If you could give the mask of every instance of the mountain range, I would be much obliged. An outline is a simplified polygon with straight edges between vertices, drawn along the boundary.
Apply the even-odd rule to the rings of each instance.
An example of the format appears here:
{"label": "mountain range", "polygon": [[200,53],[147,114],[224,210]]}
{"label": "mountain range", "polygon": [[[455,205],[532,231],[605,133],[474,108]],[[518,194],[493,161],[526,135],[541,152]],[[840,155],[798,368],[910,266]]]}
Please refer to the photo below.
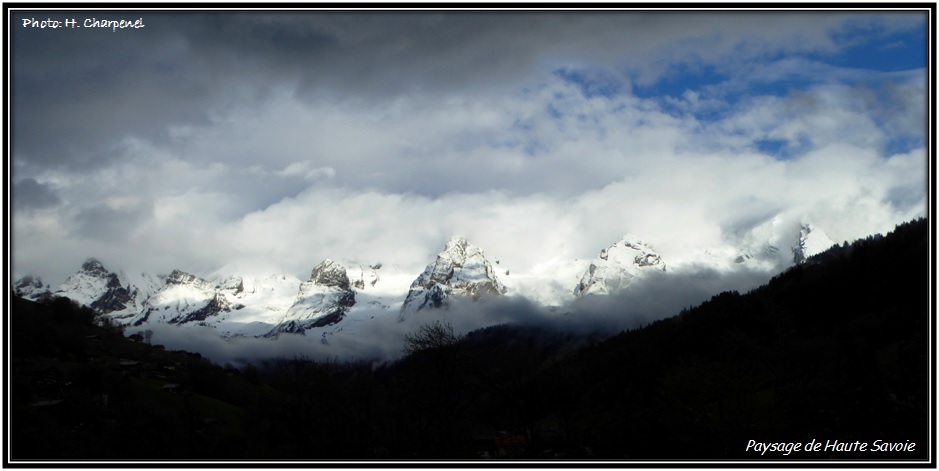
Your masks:
{"label": "mountain range", "polygon": [[[236,268],[223,268],[203,278],[177,269],[166,275],[133,274],[108,270],[97,258],[87,258],[78,271],[53,290],[36,276],[23,276],[12,285],[14,294],[33,301],[47,297],[67,297],[118,324],[140,330],[157,323],[184,326],[203,326],[213,328],[223,337],[276,337],[283,334],[319,335],[325,339],[351,326],[382,316],[397,316],[399,321],[428,312],[447,309],[452,299],[479,301],[506,296],[521,296],[550,308],[586,297],[620,293],[650,273],[665,274],[674,272],[660,253],[635,235],[629,235],[601,250],[592,261],[574,260],[546,275],[534,276],[520,272],[514,276],[488,260],[483,250],[461,237],[453,237],[416,278],[391,265],[325,259],[314,267],[306,281],[285,273],[253,276],[239,274]],[[774,267],[778,269],[800,263],[836,244],[821,230],[810,224],[802,224],[798,233],[782,237],[770,227],[769,236],[747,238],[729,266],[737,269]],[[788,253],[779,247],[788,243]]]}
{"label": "mountain range", "polygon": [[[435,318],[445,309],[452,315],[408,331],[404,344],[414,348],[398,359],[308,357],[292,348],[311,339],[281,333],[277,341],[244,338],[220,343],[243,355],[260,344],[286,353],[237,366],[177,345],[149,341],[111,324],[96,322],[94,311],[61,297],[40,304],[14,296],[10,305],[10,416],[11,457],[24,460],[269,460],[280,463],[290,460],[461,460],[506,459],[572,463],[718,460],[725,462],[925,463],[932,457],[934,352],[933,258],[930,222],[923,218],[899,225],[886,236],[875,235],[833,248],[778,273],[762,285],[746,292],[724,291],[651,322],[612,334],[575,332],[557,324],[493,324],[461,334],[448,328],[449,320],[490,310],[472,302],[472,286],[452,289],[439,307],[427,305],[404,316]],[[298,320],[298,324],[337,321],[330,328],[356,322],[356,307],[380,296],[372,289],[388,280],[391,266],[338,269],[334,261],[319,264],[302,290],[295,286],[287,303],[307,307],[351,291],[356,304]],[[438,284],[454,286],[485,272],[471,248],[455,240],[414,285],[418,302]],[[224,296],[244,302],[277,300],[264,289],[289,284],[281,277],[235,280],[224,270],[214,276]],[[864,444],[868,449],[754,450],[746,444],[772,436],[799,443],[818,441]],[[614,302],[608,314],[629,316],[635,297],[586,294],[578,304]],[[647,252],[645,269],[667,284],[681,284],[683,275],[671,263],[661,272]],[[628,239],[605,251],[607,262],[649,251]],[[401,305],[388,307],[389,318],[374,335],[390,338]],[[49,287],[31,278],[17,288],[49,291]],[[258,309],[233,305],[213,317]],[[187,316],[213,305],[190,302]],[[624,289],[646,290],[645,281]],[[108,279],[93,263],[86,268]],[[501,264],[489,265],[504,279]],[[493,301],[517,308],[524,303]]]}

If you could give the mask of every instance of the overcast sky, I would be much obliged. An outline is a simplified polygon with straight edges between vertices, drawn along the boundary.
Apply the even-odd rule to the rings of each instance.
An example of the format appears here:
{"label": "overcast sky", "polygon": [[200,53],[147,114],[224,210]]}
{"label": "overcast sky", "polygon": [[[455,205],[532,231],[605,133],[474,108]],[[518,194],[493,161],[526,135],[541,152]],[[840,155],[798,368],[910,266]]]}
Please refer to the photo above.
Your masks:
{"label": "overcast sky", "polygon": [[[688,259],[705,248],[733,247],[749,230],[777,216],[817,225],[838,242],[892,229],[895,224],[926,214],[927,156],[926,146],[926,13],[731,13],[547,12],[501,13],[151,12],[18,12],[12,24],[12,275],[36,274],[56,286],[92,255],[111,269],[167,273],[176,267],[202,276],[227,263],[258,270],[280,270],[304,278],[324,258],[393,263],[418,275],[451,235],[462,235],[507,267],[522,272],[547,259],[591,258],[629,231],[649,242],[669,261]],[[144,29],[23,28],[23,19],[143,19]]]}

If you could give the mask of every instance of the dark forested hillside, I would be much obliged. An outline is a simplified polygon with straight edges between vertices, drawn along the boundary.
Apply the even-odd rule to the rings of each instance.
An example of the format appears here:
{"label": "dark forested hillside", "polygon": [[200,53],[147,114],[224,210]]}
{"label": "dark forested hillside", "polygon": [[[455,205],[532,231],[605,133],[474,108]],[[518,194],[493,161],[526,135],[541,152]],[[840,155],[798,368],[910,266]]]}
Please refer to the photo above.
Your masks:
{"label": "dark forested hillside", "polygon": [[[774,278],[769,284],[747,294],[723,293],[695,308],[636,331],[623,333],[554,367],[546,376],[563,378],[552,391],[577,399],[571,433],[601,456],[643,458],[761,458],[745,448],[751,439],[760,442],[858,441],[872,445],[877,440],[918,443],[913,453],[853,453],[826,451],[790,454],[788,458],[805,459],[882,458],[924,458],[930,446],[927,440],[928,427],[930,327],[927,238],[926,220],[901,225],[888,237],[873,237],[831,250]],[[781,453],[768,453],[761,457],[784,458]]]}
{"label": "dark forested hillside", "polygon": [[6,413],[10,443],[10,460],[36,460],[236,458],[251,454],[255,447],[252,439],[263,419],[255,413],[277,401],[278,393],[258,384],[251,372],[219,367],[193,353],[168,351],[139,336],[127,339],[118,327],[98,325],[90,309],[78,306],[66,298],[57,298],[41,304],[13,297],[11,305],[11,330],[7,338],[13,354],[9,362],[12,396]]}
{"label": "dark forested hillside", "polygon": [[[379,366],[288,359],[242,370],[220,367],[186,352],[167,352],[140,339],[127,339],[116,329],[96,325],[91,312],[60,299],[38,304],[14,298],[12,306],[12,395],[10,415],[13,459],[190,458],[237,459],[412,459],[416,458],[523,459],[880,459],[924,459],[930,451],[929,430],[931,321],[927,221],[920,220],[902,225],[886,237],[873,237],[835,248],[785,272],[751,293],[727,292],[665,320],[603,340],[543,329],[499,325],[457,337],[446,323],[433,323],[408,337],[405,359]],[[824,450],[791,453],[754,451],[750,443],[811,442],[866,444],[867,451]],[[884,443],[916,444],[911,451],[870,451]]]}

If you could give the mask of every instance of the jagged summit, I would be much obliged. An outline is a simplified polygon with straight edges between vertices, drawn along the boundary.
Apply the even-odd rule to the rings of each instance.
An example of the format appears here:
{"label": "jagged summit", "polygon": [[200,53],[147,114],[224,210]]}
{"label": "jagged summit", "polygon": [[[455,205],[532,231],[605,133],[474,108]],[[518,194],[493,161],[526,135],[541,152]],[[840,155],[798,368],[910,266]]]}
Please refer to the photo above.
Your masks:
{"label": "jagged summit", "polygon": [[426,308],[439,308],[445,306],[449,297],[453,295],[471,298],[475,301],[488,296],[497,296],[505,294],[507,290],[497,278],[494,270],[481,249],[471,244],[465,238],[454,236],[447,241],[443,250],[437,256],[434,262],[428,265],[412,284],[401,310],[402,315]]}
{"label": "jagged summit", "polygon": [[178,269],[174,269],[167,278],[166,281],[169,284],[192,284],[209,285],[207,281],[185,272]]}
{"label": "jagged summit", "polygon": [[831,248],[835,243],[821,230],[815,227],[811,224],[802,224],[798,241],[791,249],[793,256],[793,263],[798,264],[804,263],[808,258]]}
{"label": "jagged summit", "polygon": [[243,295],[245,291],[245,287],[244,278],[239,276],[230,276],[224,278],[216,279],[215,285],[216,289],[229,293],[237,297]]}
{"label": "jagged summit", "polygon": [[310,280],[314,284],[326,287],[334,287],[346,290],[350,290],[350,281],[345,267],[337,262],[330,259],[326,259],[312,270]]}
{"label": "jagged summit", "polygon": [[619,241],[600,251],[599,255],[592,261],[574,290],[574,296],[580,297],[590,294],[609,294],[624,289],[636,278],[651,270],[663,272],[667,271],[666,265],[658,253],[637,237],[631,234],[627,234]]}
{"label": "jagged summit", "polygon": [[737,243],[738,251],[732,260],[738,265],[742,265],[747,269],[755,269],[763,271],[772,271],[785,269],[793,264],[797,265],[803,263],[810,257],[825,251],[835,244],[819,226],[808,217],[779,214],[745,230]]}
{"label": "jagged summit", "polygon": [[70,276],[53,291],[49,285],[43,285],[40,279],[27,276],[22,278],[14,284],[14,294],[33,300],[51,297],[67,297],[78,303],[89,307],[99,314],[119,318],[133,316],[140,312],[143,301],[155,290],[143,277],[135,282],[122,272],[116,273],[108,271],[98,259],[92,257],[87,259],[76,273]]}
{"label": "jagged summit", "polygon": [[197,276],[176,269],[166,278],[166,282],[163,287],[147,300],[143,315],[134,320],[133,325],[139,325],[145,322],[161,322],[171,324],[202,323],[222,312],[231,311],[232,305],[216,288],[214,284]]}
{"label": "jagged summit", "polygon": [[37,300],[51,295],[50,287],[48,285],[44,285],[40,278],[27,275],[16,281],[13,286],[13,291],[14,295],[31,300]]}
{"label": "jagged summit", "polygon": [[121,311],[129,309],[133,303],[131,294],[121,281],[117,274],[109,272],[98,259],[90,257],[82,265],[79,271],[65,280],[53,294],[57,296],[65,296],[81,304],[91,307],[100,313],[105,314],[116,311]]}
{"label": "jagged summit", "polygon": [[224,337],[277,335],[286,332],[309,333],[310,329],[319,329],[315,335],[354,330],[358,324],[386,316],[403,319],[422,309],[446,308],[455,296],[473,301],[511,293],[551,308],[590,294],[610,294],[630,287],[640,277],[685,269],[701,262],[722,271],[771,271],[800,263],[834,244],[828,236],[808,218],[778,215],[732,233],[730,243],[708,259],[686,261],[677,253],[669,264],[646,241],[632,234],[601,250],[593,260],[567,259],[567,253],[545,254],[553,257],[540,264],[509,272],[508,261],[490,263],[481,249],[459,236],[448,238],[440,251],[419,275],[387,260],[352,258],[324,259],[312,269],[307,280],[264,263],[240,268],[235,260],[204,278],[178,269],[166,275],[153,276],[142,273],[111,272],[95,256],[84,260],[80,269],[59,286],[51,289],[35,276],[19,278],[11,288],[15,295],[34,300],[63,295],[122,325],[135,326],[158,323],[211,327]]}
{"label": "jagged summit", "polygon": [[337,323],[343,319],[349,310],[356,303],[355,294],[351,287],[345,266],[327,258],[314,268],[311,273],[310,279],[301,284],[295,301],[277,325],[267,335],[272,336],[281,333],[303,333],[308,329],[327,326]]}
{"label": "jagged summit", "polygon": [[93,257],[89,257],[81,266],[81,271],[89,274],[106,276],[108,272],[103,265],[98,259]]}

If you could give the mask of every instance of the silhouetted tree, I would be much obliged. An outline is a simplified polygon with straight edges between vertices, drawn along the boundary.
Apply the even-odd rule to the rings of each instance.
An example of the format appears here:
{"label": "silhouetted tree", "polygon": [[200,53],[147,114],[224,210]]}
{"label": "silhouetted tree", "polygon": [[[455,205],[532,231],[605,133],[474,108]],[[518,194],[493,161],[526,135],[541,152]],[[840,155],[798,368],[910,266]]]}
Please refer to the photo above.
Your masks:
{"label": "silhouetted tree", "polygon": [[461,339],[454,332],[451,323],[438,321],[421,326],[416,333],[406,333],[403,351],[409,355],[425,351],[452,347]]}

